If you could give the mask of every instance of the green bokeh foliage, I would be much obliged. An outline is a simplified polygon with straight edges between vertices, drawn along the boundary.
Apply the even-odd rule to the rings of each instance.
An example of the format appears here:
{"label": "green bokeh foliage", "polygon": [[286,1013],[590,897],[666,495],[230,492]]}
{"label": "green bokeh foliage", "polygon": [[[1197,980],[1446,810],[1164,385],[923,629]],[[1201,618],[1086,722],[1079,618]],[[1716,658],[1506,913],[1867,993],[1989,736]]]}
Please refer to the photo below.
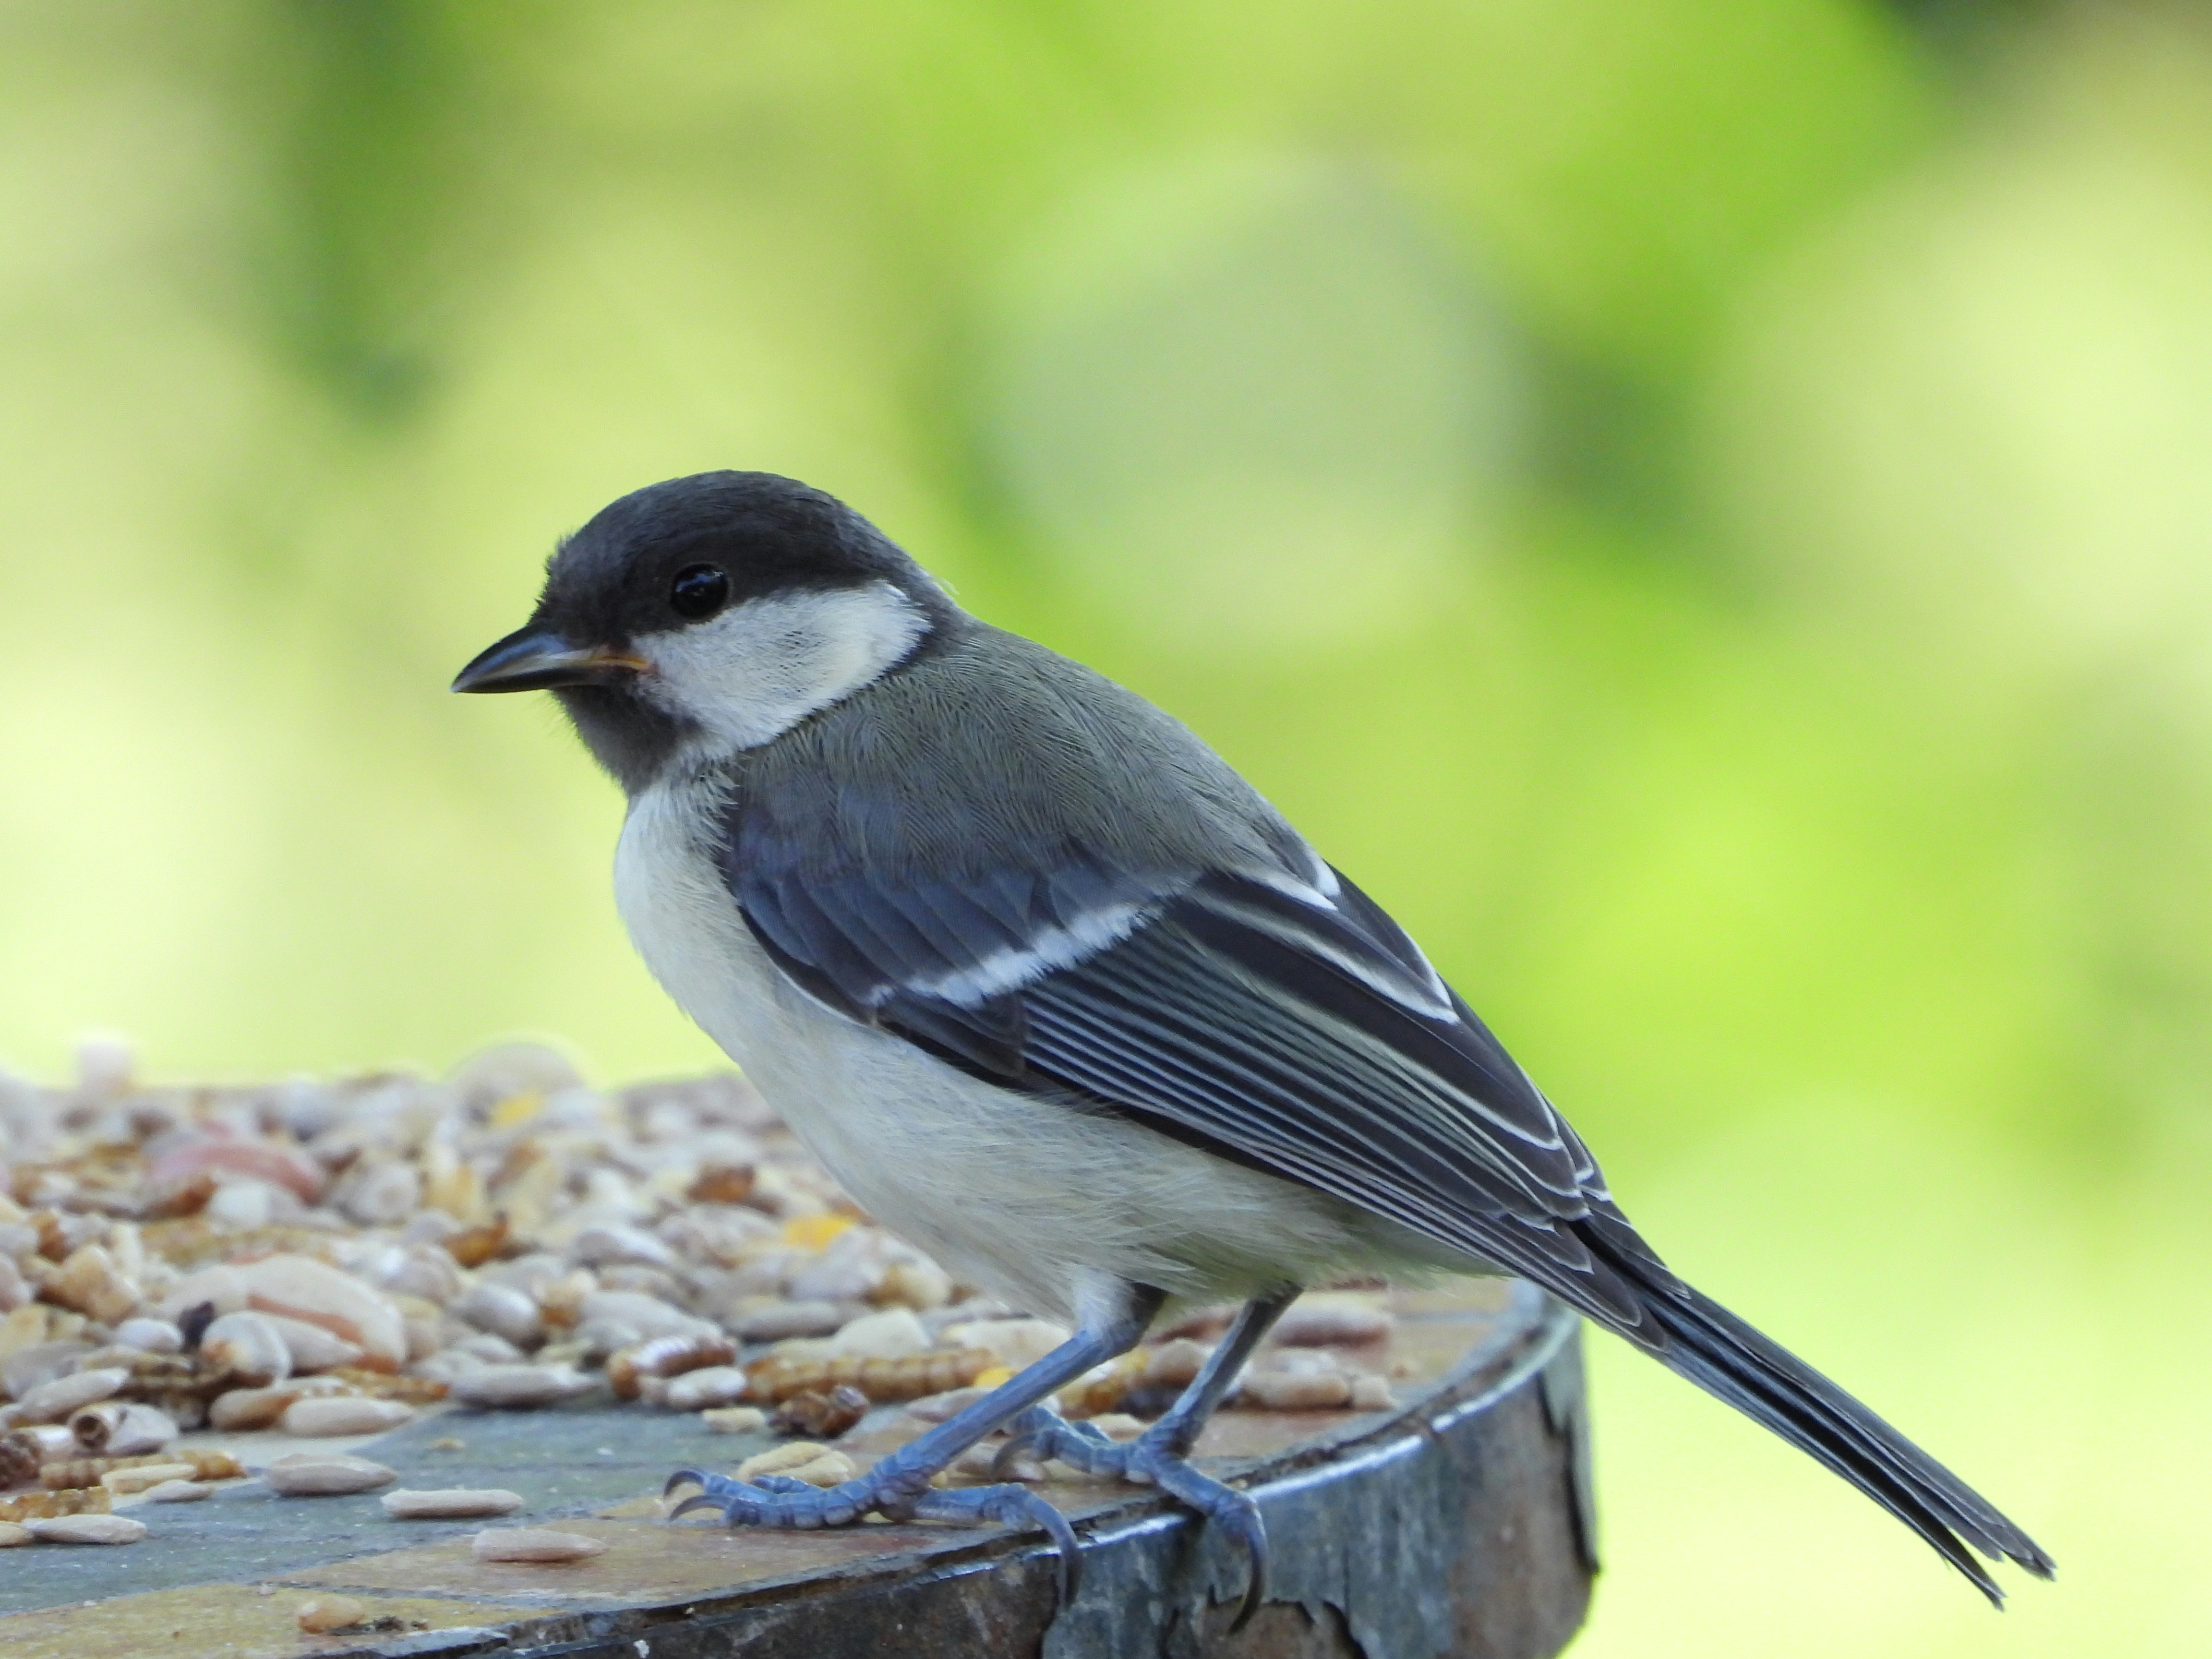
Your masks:
{"label": "green bokeh foliage", "polygon": [[[1838,0],[1152,0],[438,4],[364,0],[0,11],[0,1056],[53,1075],[82,1029],[127,1030],[166,1078],[445,1063],[495,1034],[557,1033],[608,1077],[712,1063],[621,939],[605,879],[620,805],[539,701],[449,698],[453,670],[522,616],[552,540],[624,489],[710,465],[792,471],[868,511],[987,616],[1097,664],[1186,717],[1408,924],[1599,1149],[1626,1205],[1682,1268],[1866,1393],[2043,1535],[2067,1574],[1996,1620],[1888,1522],[1806,1463],[1609,1345],[1595,1355],[1607,1570],[1585,1654],[2183,1652],[2212,1622],[2191,1526],[2212,1462],[2205,1387],[2212,720],[2201,455],[2212,390],[2212,172],[2204,42],[2155,15],[2006,8],[1931,45],[1905,16]],[[1225,434],[1145,453],[1146,412],[1204,398]],[[1395,438],[1340,477],[1297,442],[1334,422]],[[1254,600],[1196,636],[1177,620],[1224,590]],[[1239,332],[1239,295],[1279,307]]]}

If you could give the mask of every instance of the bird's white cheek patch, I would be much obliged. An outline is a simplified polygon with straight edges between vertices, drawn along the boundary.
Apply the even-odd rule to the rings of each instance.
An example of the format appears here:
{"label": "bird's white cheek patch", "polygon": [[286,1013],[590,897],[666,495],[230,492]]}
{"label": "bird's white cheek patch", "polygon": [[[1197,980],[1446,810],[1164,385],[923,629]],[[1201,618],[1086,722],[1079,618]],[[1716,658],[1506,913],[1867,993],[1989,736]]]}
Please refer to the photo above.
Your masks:
{"label": "bird's white cheek patch", "polygon": [[720,747],[750,748],[769,742],[803,718],[861,689],[907,655],[929,626],[922,611],[894,586],[878,582],[863,588],[769,597],[744,602],[706,622],[636,640],[634,645],[652,665],[641,688],[651,699],[702,727]]}

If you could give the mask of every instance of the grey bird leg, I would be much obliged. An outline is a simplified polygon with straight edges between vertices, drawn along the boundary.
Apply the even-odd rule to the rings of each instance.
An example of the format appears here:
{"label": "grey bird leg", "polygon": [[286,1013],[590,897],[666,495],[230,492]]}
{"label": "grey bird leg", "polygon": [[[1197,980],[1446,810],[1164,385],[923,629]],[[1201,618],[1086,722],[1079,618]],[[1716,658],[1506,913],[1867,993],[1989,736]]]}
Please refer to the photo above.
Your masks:
{"label": "grey bird leg", "polygon": [[1075,1336],[956,1415],[878,1461],[868,1471],[833,1488],[818,1489],[784,1476],[763,1476],[750,1483],[696,1469],[680,1469],[666,1482],[665,1492],[688,1481],[702,1489],[672,1512],[678,1516],[698,1508],[719,1509],[728,1523],[805,1529],[847,1525],[873,1511],[895,1520],[935,1519],[966,1524],[1028,1522],[1049,1533],[1060,1552],[1059,1586],[1062,1606],[1073,1599],[1079,1583],[1079,1546],[1073,1529],[1058,1510],[1024,1486],[1006,1484],[952,1491],[933,1488],[931,1480],[964,1450],[1005,1426],[1065,1384],[1135,1346],[1165,1299],[1162,1291],[1133,1285],[1118,1309],[1093,1317]]}
{"label": "grey bird leg", "polygon": [[1248,1302],[1195,1378],[1169,1411],[1134,1442],[1117,1443],[1089,1423],[1065,1421],[1047,1404],[1034,1406],[1012,1422],[1013,1437],[997,1455],[994,1473],[1002,1473],[1011,1458],[1026,1450],[1041,1460],[1057,1459],[1081,1470],[1158,1486],[1228,1531],[1246,1551],[1250,1564],[1246,1592],[1232,1631],[1243,1628],[1267,1599],[1267,1547],[1264,1528],[1255,1500],[1192,1467],[1187,1455],[1247,1359],[1301,1290],[1292,1286]]}

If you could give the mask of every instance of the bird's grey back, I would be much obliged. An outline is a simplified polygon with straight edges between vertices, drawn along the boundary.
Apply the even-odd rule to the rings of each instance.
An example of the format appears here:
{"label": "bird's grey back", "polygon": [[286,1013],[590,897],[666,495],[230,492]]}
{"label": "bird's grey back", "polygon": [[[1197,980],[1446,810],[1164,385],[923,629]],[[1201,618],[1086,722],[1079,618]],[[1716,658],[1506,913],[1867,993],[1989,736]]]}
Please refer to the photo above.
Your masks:
{"label": "bird's grey back", "polygon": [[1044,867],[1073,850],[1122,872],[1188,877],[1209,869],[1274,872],[1310,879],[1310,854],[1275,809],[1186,727],[1133,692],[1031,641],[971,620],[900,670],[727,763],[743,839],[773,842],[817,872],[860,872],[896,880],[922,872],[961,874],[1031,856]]}

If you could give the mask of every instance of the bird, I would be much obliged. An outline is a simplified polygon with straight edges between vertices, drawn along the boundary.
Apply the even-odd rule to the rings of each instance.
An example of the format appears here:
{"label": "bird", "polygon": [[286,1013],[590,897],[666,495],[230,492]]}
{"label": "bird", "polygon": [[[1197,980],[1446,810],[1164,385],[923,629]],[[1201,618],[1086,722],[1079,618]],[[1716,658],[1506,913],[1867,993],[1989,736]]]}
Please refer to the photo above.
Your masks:
{"label": "bird", "polygon": [[[1190,1451],[1246,1361],[1300,1290],[1356,1273],[1517,1275],[1783,1437],[1887,1510],[2000,1607],[2003,1593],[1978,1555],[2051,1577],[2051,1558],[1985,1498],[1839,1387],[1674,1274],[1628,1220],[1579,1136],[1399,925],[1183,724],[1104,676],[975,616],[874,524],[829,494],[769,472],[719,471],[657,483],[613,501],[556,547],[530,619],[462,670],[456,692],[550,691],[628,803],[614,864],[617,907],[647,968],[871,1216],[978,1287],[1073,1330],[1068,1341],[856,1477],[831,1488],[684,1469],[670,1479],[731,1524],[812,1528],[881,1516],[1041,1528],[1057,1547],[1062,1606],[1077,1590],[1080,1540],[1058,1510],[1018,1482],[942,1490],[930,1478],[993,1433],[1010,1432],[998,1469],[1017,1451],[1157,1486],[1224,1532],[1248,1561],[1240,1622],[1267,1598],[1267,1534],[1254,1498],[1195,1467]],[[1195,1381],[1139,1438],[1123,1444],[1053,1408],[1059,1389],[1136,1345],[1165,1307],[1235,1300],[1240,1310]]]}

